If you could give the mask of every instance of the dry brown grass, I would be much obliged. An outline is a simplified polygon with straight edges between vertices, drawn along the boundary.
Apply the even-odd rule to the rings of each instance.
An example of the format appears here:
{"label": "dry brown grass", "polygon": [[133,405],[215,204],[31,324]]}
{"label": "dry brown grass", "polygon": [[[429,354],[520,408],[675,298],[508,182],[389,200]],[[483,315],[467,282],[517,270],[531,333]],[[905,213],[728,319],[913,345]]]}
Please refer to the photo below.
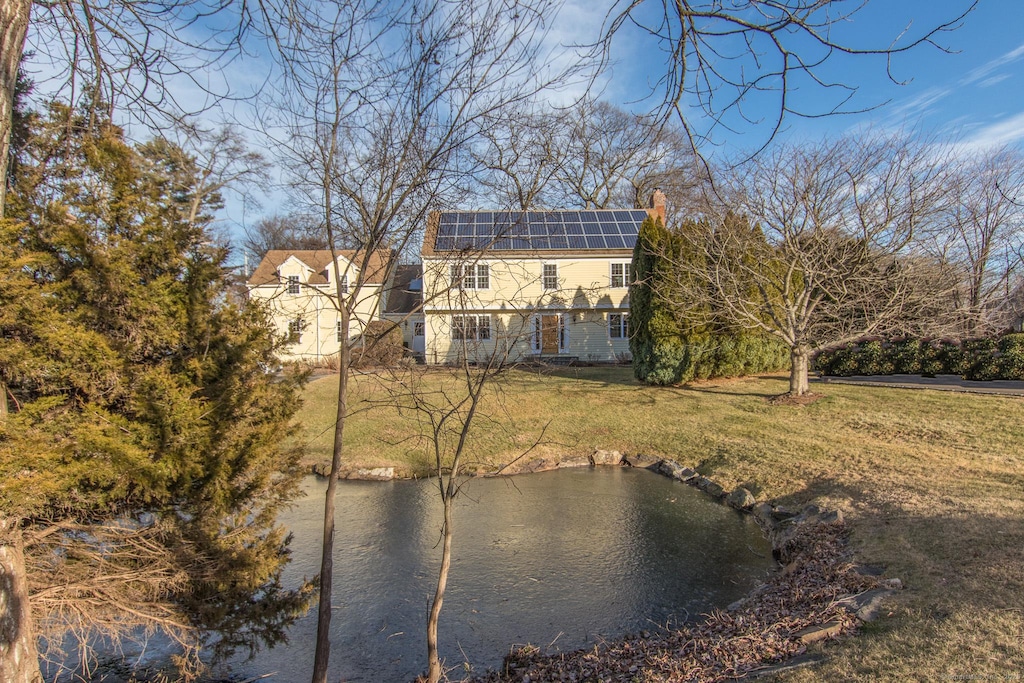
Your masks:
{"label": "dry brown grass", "polygon": [[[886,567],[886,576],[901,578],[907,587],[890,603],[892,615],[866,627],[860,636],[822,645],[823,663],[775,676],[780,681],[863,680],[1017,680],[1024,670],[1024,399],[834,384],[813,387],[825,397],[807,406],[773,405],[768,399],[786,391],[785,378],[773,377],[707,382],[678,388],[653,388],[635,384],[628,368],[580,368],[552,374],[512,373],[488,402],[489,421],[481,421],[472,446],[481,469],[504,461],[527,445],[546,427],[544,445],[535,454],[584,455],[597,448],[670,457],[716,480],[728,489],[744,484],[760,499],[793,506],[813,501],[845,512],[859,560]],[[416,439],[414,422],[373,401],[385,393],[375,379],[357,379],[353,407],[360,409],[350,421],[346,461],[353,466],[394,465],[406,473],[424,472],[428,463],[424,441]],[[312,458],[327,457],[334,386],[330,376],[310,384],[302,417]]]}

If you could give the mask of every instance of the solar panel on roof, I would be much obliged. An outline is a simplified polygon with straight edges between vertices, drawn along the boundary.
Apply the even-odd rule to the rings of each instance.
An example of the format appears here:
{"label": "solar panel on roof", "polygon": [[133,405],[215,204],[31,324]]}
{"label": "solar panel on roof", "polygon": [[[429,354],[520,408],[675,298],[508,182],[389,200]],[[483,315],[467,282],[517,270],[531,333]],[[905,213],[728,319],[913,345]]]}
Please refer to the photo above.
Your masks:
{"label": "solar panel on roof", "polygon": [[570,211],[516,211],[444,212],[439,217],[435,249],[442,251],[464,249],[493,250],[612,249],[632,248],[635,243],[639,225],[648,216],[645,210],[574,210]]}

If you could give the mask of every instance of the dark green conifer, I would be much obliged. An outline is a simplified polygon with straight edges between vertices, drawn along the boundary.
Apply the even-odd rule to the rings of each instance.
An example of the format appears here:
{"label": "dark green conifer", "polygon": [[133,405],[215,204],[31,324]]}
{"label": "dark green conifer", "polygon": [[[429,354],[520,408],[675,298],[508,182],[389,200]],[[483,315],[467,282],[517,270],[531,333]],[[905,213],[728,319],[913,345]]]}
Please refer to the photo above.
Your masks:
{"label": "dark green conifer", "polygon": [[[299,399],[300,378],[267,376],[278,342],[261,311],[233,303],[228,295],[226,249],[216,246],[208,233],[209,216],[218,198],[209,196],[195,212],[190,190],[199,170],[192,158],[165,140],[133,149],[114,124],[81,116],[53,102],[18,151],[18,171],[0,227],[0,377],[16,400],[0,428],[0,515],[4,528],[21,539],[38,626],[44,635],[69,627],[125,634],[135,628],[159,628],[192,649],[209,641],[218,653],[281,641],[285,627],[305,607],[309,587],[286,590],[279,579],[288,555],[286,534],[274,522],[278,511],[297,491],[299,452],[285,447]],[[60,595],[91,609],[52,611],[46,595]]]}

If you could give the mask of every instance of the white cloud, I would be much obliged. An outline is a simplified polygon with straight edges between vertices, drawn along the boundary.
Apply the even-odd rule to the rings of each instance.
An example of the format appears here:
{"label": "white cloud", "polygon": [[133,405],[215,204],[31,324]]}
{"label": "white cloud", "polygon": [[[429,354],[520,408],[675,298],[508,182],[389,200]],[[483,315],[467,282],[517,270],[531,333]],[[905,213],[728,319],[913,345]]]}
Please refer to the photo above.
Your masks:
{"label": "white cloud", "polygon": [[886,111],[883,125],[896,126],[904,126],[909,123],[913,123],[920,119],[931,110],[933,106],[953,93],[955,89],[942,87],[931,87],[906,100],[893,103]]}
{"label": "white cloud", "polygon": [[993,72],[1001,67],[1014,62],[1024,57],[1024,43],[1022,45],[992,60],[968,73],[961,82],[964,85],[973,83],[984,80]]}
{"label": "white cloud", "polygon": [[1005,74],[1000,74],[990,77],[984,79],[978,82],[979,87],[990,87],[995,85],[1009,78],[1010,74],[1003,73]]}
{"label": "white cloud", "polygon": [[978,151],[1011,144],[1024,140],[1024,111],[979,129],[959,145],[968,149]]}

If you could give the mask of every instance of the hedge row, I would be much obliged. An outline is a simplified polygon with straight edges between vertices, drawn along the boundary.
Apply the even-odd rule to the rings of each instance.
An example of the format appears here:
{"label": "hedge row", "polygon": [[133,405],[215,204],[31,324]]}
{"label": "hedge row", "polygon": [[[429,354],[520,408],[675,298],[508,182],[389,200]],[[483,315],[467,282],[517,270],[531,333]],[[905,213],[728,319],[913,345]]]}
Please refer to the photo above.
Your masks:
{"label": "hedge row", "polygon": [[953,374],[969,380],[1024,379],[1024,334],[1007,334],[999,339],[968,340],[961,343],[939,340],[906,339],[890,341],[870,341],[820,353],[815,360],[815,369],[825,375],[836,376],[905,374],[924,375]]}

